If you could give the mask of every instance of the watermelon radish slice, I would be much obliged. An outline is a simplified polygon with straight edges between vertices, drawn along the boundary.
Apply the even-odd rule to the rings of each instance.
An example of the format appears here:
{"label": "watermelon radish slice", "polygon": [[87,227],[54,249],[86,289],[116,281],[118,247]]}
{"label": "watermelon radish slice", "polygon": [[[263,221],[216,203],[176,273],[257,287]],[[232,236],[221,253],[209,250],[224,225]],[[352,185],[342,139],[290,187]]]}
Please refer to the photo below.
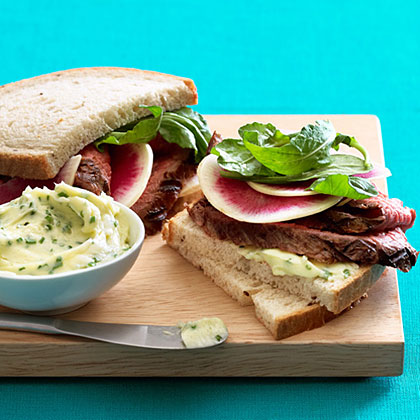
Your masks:
{"label": "watermelon radish slice", "polygon": [[355,175],[354,176],[367,179],[375,179],[386,178],[392,175],[389,169],[379,164],[375,163],[373,163],[373,169],[370,171],[366,173]]}
{"label": "watermelon radish slice", "polygon": [[[256,191],[269,195],[276,196],[289,197],[296,196],[294,197],[313,195],[318,194],[314,191],[306,190],[316,179],[312,179],[313,180],[295,182],[291,183],[277,185],[258,183],[250,181],[248,185]],[[374,163],[373,169],[367,173],[355,175],[354,176],[367,179],[372,179],[385,178],[391,176],[389,169],[381,165]]]}
{"label": "watermelon radish slice", "polygon": [[19,197],[28,185],[33,188],[37,187],[41,187],[45,185],[45,181],[40,181],[30,180],[19,178],[12,178],[7,181],[1,184],[0,185],[0,205],[6,203]]}
{"label": "watermelon radish slice", "polygon": [[151,174],[153,162],[153,153],[151,147],[147,144],[136,144],[127,144],[111,148],[111,163],[112,169],[111,194],[114,199],[130,208],[140,197],[143,193],[146,187]]}
{"label": "watermelon radish slice", "polygon": [[198,168],[198,175],[201,187],[205,196],[214,207],[228,216],[240,221],[252,223],[271,223],[285,221],[300,218],[321,212],[337,204],[341,199],[341,197],[319,194],[301,197],[281,197],[264,194],[254,190],[246,182],[222,177],[220,173],[221,170],[217,163],[217,157],[214,155],[209,155],[203,159]]}
{"label": "watermelon radish slice", "polygon": [[276,196],[289,197],[306,196],[318,194],[314,191],[306,190],[313,182],[315,180],[311,180],[307,181],[303,181],[284,184],[279,185],[265,184],[248,181],[248,185],[253,189],[259,192],[269,195]]}
{"label": "watermelon radish slice", "polygon": [[41,188],[45,186],[51,189],[54,189],[54,185],[63,182],[73,186],[75,175],[81,160],[81,155],[76,155],[69,159],[59,172],[53,179],[45,180],[29,180],[15,177],[10,179],[5,182],[0,184],[0,205],[20,197],[24,190],[29,186],[33,189],[37,187]]}
{"label": "watermelon radish slice", "polygon": [[54,179],[54,183],[58,183],[63,182],[69,185],[73,185],[76,173],[82,158],[82,155],[76,155],[71,157],[61,169]]}
{"label": "watermelon radish slice", "polygon": [[179,197],[185,197],[185,196],[199,192],[201,188],[200,187],[198,177],[199,176],[195,175],[194,176],[190,178],[185,182],[181,191],[179,195]]}

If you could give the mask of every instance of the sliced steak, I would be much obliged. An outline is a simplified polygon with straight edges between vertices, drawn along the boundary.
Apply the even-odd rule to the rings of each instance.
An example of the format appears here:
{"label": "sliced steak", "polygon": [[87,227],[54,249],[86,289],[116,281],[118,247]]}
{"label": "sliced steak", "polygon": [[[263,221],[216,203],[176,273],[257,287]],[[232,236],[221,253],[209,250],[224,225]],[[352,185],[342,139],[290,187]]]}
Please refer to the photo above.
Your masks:
{"label": "sliced steak", "polygon": [[400,227],[404,232],[413,226],[416,216],[415,210],[404,206],[402,202],[398,199],[390,199],[380,192],[378,196],[362,200],[351,200],[343,206],[336,206],[322,213],[322,220],[328,224],[328,230],[344,233],[362,233],[366,232],[391,230]]}
{"label": "sliced steak", "polygon": [[300,223],[300,219],[290,222],[263,224],[257,224],[241,222],[231,218],[218,211],[205,199],[201,199],[188,210],[190,215],[197,225],[201,226],[208,235],[223,240],[229,240],[238,245],[253,245],[260,248],[277,248],[285,251],[307,256],[317,261],[326,263],[341,262],[353,262],[361,264],[378,264],[394,267],[407,273],[416,262],[418,253],[408,242],[400,227],[386,232],[378,232],[362,235],[351,235],[312,228]]}
{"label": "sliced steak", "polygon": [[186,149],[182,149],[175,145],[171,145],[172,154],[163,154],[155,156],[152,169],[152,173],[144,192],[137,202],[131,208],[140,216],[144,223],[148,235],[154,234],[161,230],[162,224],[165,219],[177,200],[184,184],[186,180],[190,178],[195,174],[196,166],[189,159],[190,151]]}
{"label": "sliced steak", "polygon": [[107,148],[105,148],[104,152],[99,152],[93,144],[90,144],[78,153],[82,155],[82,159],[78,168],[73,185],[90,191],[98,195],[102,192],[110,195],[111,175],[111,159]]}

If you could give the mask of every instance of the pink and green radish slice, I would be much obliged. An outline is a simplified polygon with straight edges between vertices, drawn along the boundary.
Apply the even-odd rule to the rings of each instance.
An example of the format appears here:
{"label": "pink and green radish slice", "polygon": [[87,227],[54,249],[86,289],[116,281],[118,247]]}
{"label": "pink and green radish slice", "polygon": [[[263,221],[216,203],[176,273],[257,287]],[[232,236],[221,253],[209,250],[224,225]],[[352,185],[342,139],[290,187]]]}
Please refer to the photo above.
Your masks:
{"label": "pink and green radish slice", "polygon": [[12,178],[7,181],[0,184],[0,205],[6,203],[19,197],[28,185],[32,187],[32,188],[37,187],[42,187],[42,181],[33,181],[25,179],[19,178]]}
{"label": "pink and green radish slice", "polygon": [[117,146],[111,148],[111,165],[112,169],[111,190],[111,194],[114,199],[130,208],[140,197],[143,193],[146,187],[151,174],[153,162],[153,153],[151,147],[147,144],[133,144]]}
{"label": "pink and green radish slice", "polygon": [[67,183],[69,185],[73,185],[76,172],[81,160],[81,155],[76,155],[69,159],[59,172],[53,179],[45,180],[31,180],[19,178],[12,178],[5,182],[0,184],[0,205],[6,203],[19,197],[28,186],[32,188],[38,187],[41,188],[44,186],[54,190],[54,185],[63,182]]}
{"label": "pink and green radish slice", "polygon": [[285,221],[300,218],[321,212],[333,206],[341,200],[341,197],[318,194],[309,196],[297,197],[281,197],[264,194],[254,190],[246,182],[222,177],[220,173],[221,170],[217,163],[217,157],[214,155],[209,155],[203,159],[198,168],[198,176],[203,193],[211,204],[217,209],[228,216],[240,221],[252,223],[271,223]]}
{"label": "pink and green radish slice", "polygon": [[199,184],[198,177],[199,176],[195,175],[194,176],[188,179],[184,184],[181,191],[180,192],[179,197],[183,197],[199,192],[201,189]]}
{"label": "pink and green radish slice", "polygon": [[[314,195],[318,193],[310,190],[306,190],[316,179],[311,180],[294,182],[291,183],[275,185],[258,183],[250,181],[248,185],[255,190],[262,193],[273,196],[292,197]],[[384,178],[391,176],[391,172],[385,167],[375,163],[373,169],[367,173],[355,175],[354,176],[367,179],[373,179]]]}
{"label": "pink and green radish slice", "polygon": [[355,175],[354,176],[366,179],[375,179],[386,178],[392,175],[389,169],[380,164],[376,163],[373,163],[373,166],[372,170],[366,173]]}
{"label": "pink and green radish slice", "polygon": [[64,182],[69,185],[73,185],[76,173],[82,158],[82,155],[76,155],[71,157],[61,169],[54,179],[54,183]]}
{"label": "pink and green radish slice", "polygon": [[254,190],[268,195],[285,197],[289,197],[308,196],[318,194],[314,191],[309,190],[305,190],[312,184],[314,180],[307,181],[302,181],[284,184],[275,185],[258,183],[250,181],[248,184]]}

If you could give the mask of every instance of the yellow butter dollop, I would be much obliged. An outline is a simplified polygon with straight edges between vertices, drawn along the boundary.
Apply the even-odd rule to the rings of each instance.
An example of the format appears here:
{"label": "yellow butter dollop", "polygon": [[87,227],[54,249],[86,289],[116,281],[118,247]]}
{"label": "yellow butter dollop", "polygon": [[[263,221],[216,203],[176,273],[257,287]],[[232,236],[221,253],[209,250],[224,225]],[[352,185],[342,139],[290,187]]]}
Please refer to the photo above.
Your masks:
{"label": "yellow butter dollop", "polygon": [[181,330],[181,338],[187,348],[194,348],[207,347],[219,344],[224,341],[225,341],[228,335],[228,331],[225,325],[221,319],[216,317],[211,318],[203,318],[197,321],[179,322],[178,326]]}

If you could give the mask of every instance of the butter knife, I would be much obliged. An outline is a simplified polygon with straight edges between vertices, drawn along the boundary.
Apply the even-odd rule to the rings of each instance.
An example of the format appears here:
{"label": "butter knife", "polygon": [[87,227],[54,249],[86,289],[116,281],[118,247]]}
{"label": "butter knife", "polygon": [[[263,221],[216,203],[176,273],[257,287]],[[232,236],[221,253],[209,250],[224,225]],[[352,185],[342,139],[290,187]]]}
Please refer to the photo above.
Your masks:
{"label": "butter knife", "polygon": [[[19,330],[51,334],[62,334],[82,337],[106,342],[116,344],[139,347],[154,349],[187,349],[181,337],[181,329],[176,326],[165,326],[134,324],[124,324],[104,323],[70,320],[51,317],[9,313],[0,313],[0,329]],[[214,343],[200,346],[201,348],[206,347],[212,347],[222,343],[226,340],[227,336],[222,336],[220,340]]]}

